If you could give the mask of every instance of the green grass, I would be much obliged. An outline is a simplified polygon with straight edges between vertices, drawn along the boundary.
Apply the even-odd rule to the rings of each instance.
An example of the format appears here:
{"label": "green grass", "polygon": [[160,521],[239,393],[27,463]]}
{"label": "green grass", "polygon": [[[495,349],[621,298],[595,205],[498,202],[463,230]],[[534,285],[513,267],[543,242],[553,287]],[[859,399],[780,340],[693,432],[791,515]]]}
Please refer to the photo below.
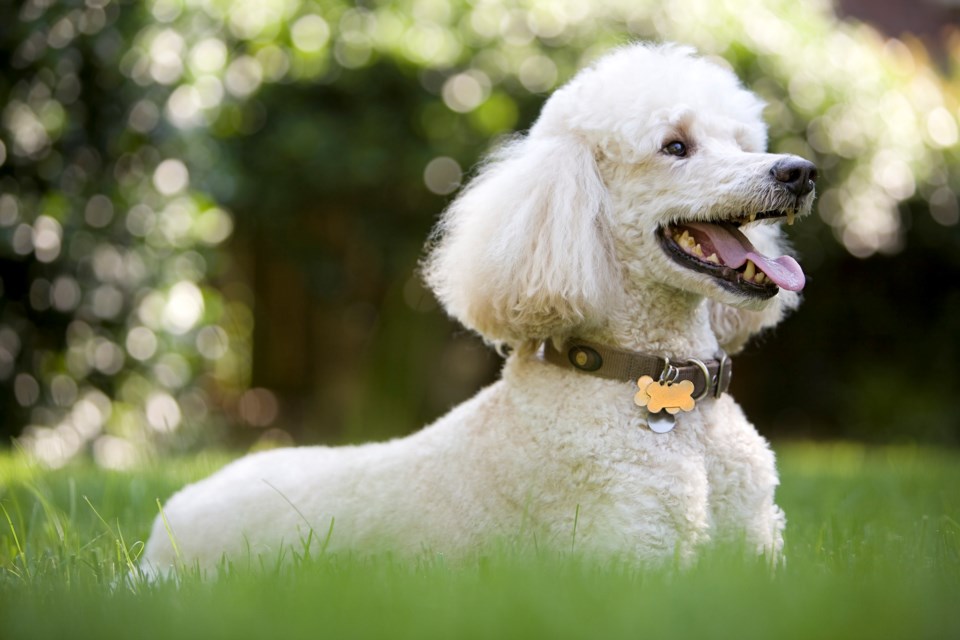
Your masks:
{"label": "green grass", "polygon": [[856,445],[793,445],[779,447],[782,482],[778,500],[788,513],[787,566],[776,572],[733,549],[710,549],[693,568],[644,570],[572,554],[519,555],[505,551],[454,564],[432,556],[413,561],[392,558],[333,555],[255,571],[236,571],[207,582],[186,575],[179,584],[144,584],[127,578],[157,509],[155,500],[226,462],[224,456],[165,462],[133,473],[104,472],[84,465],[52,472],[35,468],[14,454],[0,457],[0,638],[350,638],[361,637],[418,638],[542,637],[551,638],[960,638],[960,452],[913,448],[866,448]]}

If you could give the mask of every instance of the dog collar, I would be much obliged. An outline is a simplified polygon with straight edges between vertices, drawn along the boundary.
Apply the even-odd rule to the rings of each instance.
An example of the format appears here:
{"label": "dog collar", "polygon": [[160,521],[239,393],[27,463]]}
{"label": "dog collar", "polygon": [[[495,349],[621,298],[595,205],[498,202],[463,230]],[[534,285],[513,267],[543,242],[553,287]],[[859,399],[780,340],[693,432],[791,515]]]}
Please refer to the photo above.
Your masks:
{"label": "dog collar", "polygon": [[697,402],[711,396],[717,398],[728,389],[732,375],[732,362],[723,351],[718,359],[704,361],[689,357],[682,362],[672,362],[669,358],[628,351],[572,338],[557,350],[549,341],[543,343],[542,356],[544,361],[560,367],[607,379],[634,383],[639,387],[634,399],[637,405],[646,408],[651,419],[650,426],[656,431],[669,431],[673,425],[673,416],[679,412],[692,410]]}

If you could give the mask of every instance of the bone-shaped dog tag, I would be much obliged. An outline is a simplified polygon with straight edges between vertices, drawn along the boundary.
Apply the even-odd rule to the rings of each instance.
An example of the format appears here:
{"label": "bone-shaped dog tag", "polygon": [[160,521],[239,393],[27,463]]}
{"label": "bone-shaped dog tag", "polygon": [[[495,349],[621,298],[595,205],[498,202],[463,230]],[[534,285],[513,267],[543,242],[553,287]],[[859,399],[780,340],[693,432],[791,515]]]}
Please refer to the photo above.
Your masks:
{"label": "bone-shaped dog tag", "polygon": [[667,433],[675,427],[675,415],[680,411],[689,411],[694,408],[695,402],[692,397],[693,383],[688,381],[666,384],[655,381],[649,376],[643,376],[637,381],[638,389],[634,399],[636,405],[647,408],[647,422],[650,429],[657,433]]}
{"label": "bone-shaped dog tag", "polygon": [[692,396],[694,389],[694,384],[690,381],[686,380],[676,383],[668,383],[656,382],[649,376],[641,376],[637,382],[638,390],[633,401],[639,406],[646,407],[652,414],[665,410],[671,414],[675,414],[681,411],[692,411],[695,405],[695,401]]}

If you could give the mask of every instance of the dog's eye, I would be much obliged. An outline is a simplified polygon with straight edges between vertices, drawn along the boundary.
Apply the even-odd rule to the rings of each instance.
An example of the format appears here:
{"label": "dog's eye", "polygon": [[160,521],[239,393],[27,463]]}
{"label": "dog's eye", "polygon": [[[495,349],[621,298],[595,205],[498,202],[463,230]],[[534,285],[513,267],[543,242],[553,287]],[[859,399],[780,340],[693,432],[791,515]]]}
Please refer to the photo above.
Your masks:
{"label": "dog's eye", "polygon": [[662,151],[670,155],[678,157],[685,157],[687,154],[687,147],[682,141],[673,141],[666,144],[662,147]]}

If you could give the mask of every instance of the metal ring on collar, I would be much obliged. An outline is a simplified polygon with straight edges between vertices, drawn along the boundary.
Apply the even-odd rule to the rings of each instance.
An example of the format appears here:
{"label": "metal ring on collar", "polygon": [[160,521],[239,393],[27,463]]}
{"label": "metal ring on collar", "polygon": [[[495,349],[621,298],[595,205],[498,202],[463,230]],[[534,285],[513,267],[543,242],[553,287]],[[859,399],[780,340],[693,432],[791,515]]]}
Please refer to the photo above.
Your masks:
{"label": "metal ring on collar", "polygon": [[690,358],[685,362],[697,366],[702,373],[704,378],[704,387],[700,394],[693,398],[695,402],[698,402],[709,395],[711,387],[711,377],[708,369],[704,362],[695,358]]}
{"label": "metal ring on collar", "polygon": [[664,357],[665,362],[658,379],[660,384],[673,385],[679,378],[681,371],[671,363],[668,357]]}
{"label": "metal ring on collar", "polygon": [[729,356],[725,351],[721,350],[720,353],[719,364],[714,395],[715,398],[719,399],[724,391],[721,388],[723,382],[724,370],[726,367],[729,360]]}

